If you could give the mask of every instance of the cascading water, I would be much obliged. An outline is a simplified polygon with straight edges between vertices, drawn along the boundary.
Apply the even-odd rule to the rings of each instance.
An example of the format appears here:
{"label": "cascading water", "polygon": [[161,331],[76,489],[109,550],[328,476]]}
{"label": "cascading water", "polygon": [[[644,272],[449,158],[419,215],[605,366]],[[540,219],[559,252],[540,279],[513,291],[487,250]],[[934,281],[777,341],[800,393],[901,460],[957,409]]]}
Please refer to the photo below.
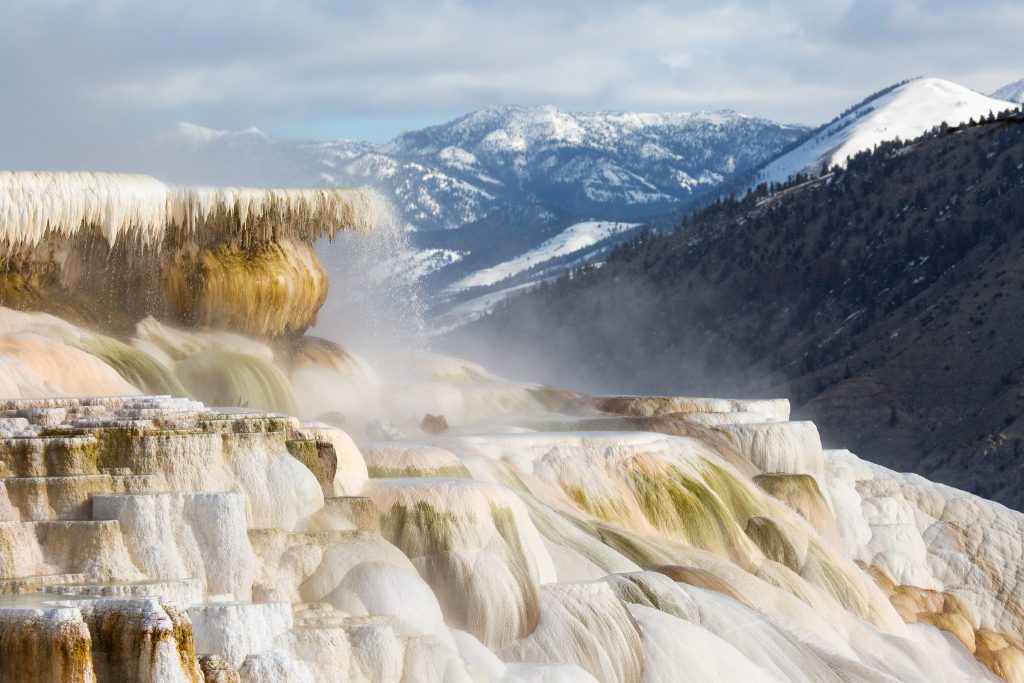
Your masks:
{"label": "cascading water", "polygon": [[415,255],[408,234],[390,206],[385,203],[379,211],[375,228],[370,234],[339,234],[332,243],[321,243],[318,252],[331,281],[331,295],[322,310],[313,332],[356,348],[373,349],[381,346],[402,351],[427,349],[429,338],[425,318],[426,306],[413,265]]}
{"label": "cascading water", "polygon": [[[365,235],[342,235],[323,253],[332,293],[310,337],[323,294],[312,241],[336,228],[365,226],[364,195],[338,191],[180,190],[140,177],[2,174],[0,188],[7,283],[0,296],[0,476],[0,680],[21,681],[275,681],[878,681],[1024,680],[1023,516],[976,497],[862,462],[847,451],[824,450],[813,424],[789,421],[789,402],[665,397],[592,398],[503,380],[470,363],[407,349],[423,329],[420,308],[401,272],[387,270],[402,241],[393,230],[357,250]],[[101,248],[120,273],[113,283],[156,280],[155,300],[140,304],[108,283],[77,293],[82,301],[101,287],[110,316],[63,314],[78,301],[61,288],[80,280]],[[442,414],[449,428],[432,435],[419,427],[424,413]],[[403,344],[385,338],[398,320]]]}

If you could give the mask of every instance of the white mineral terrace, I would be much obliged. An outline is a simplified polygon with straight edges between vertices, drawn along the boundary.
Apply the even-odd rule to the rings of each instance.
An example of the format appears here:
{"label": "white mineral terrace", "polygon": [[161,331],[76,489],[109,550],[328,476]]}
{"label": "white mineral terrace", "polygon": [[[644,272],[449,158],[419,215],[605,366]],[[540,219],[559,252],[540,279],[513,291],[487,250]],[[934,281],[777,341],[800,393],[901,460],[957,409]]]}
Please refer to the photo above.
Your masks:
{"label": "white mineral terrace", "polygon": [[187,235],[203,228],[206,222],[230,215],[232,226],[249,231],[264,223],[311,241],[322,236],[333,236],[337,231],[351,229],[369,231],[377,224],[382,207],[380,198],[371,191],[352,189],[276,189],[225,187],[175,187],[145,175],[83,172],[22,172],[0,171],[0,246],[7,250],[31,248],[49,234],[68,237],[88,227],[96,228],[109,245],[128,238],[143,244],[158,245],[170,229],[177,229]]}
{"label": "white mineral terrace", "polygon": [[[394,439],[357,444],[341,429],[267,413],[211,409],[189,398],[117,397],[0,400],[0,681],[8,682],[269,682],[658,681],[1020,681],[1024,675],[1023,517],[992,502],[866,463],[845,451],[823,451],[813,424],[789,421],[786,402],[715,401],[700,399],[617,399],[618,417],[591,408],[578,415],[541,413],[463,422],[442,435],[408,437],[378,429]],[[452,362],[444,366],[463,397],[500,395],[508,406],[533,405],[495,389],[494,379]],[[594,425],[628,423],[670,413],[683,437],[643,431],[593,431]]]}

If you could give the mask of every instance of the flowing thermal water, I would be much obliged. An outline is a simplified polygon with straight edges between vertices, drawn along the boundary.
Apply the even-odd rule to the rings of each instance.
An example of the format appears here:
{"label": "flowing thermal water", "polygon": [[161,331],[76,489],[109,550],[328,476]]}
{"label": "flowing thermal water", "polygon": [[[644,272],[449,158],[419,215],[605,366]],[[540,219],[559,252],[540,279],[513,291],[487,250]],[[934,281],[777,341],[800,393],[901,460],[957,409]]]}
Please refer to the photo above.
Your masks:
{"label": "flowing thermal water", "polygon": [[[669,397],[589,397],[501,379],[470,363],[423,352],[384,350],[372,331],[366,356],[323,339],[246,320],[227,329],[138,314],[129,329],[75,324],[17,298],[20,310],[0,306],[0,638],[0,681],[274,682],[658,681],[1024,681],[1024,516],[975,496],[866,463],[847,451],[824,450],[814,424],[789,421],[789,402]],[[156,241],[181,212],[173,199],[188,194],[145,179],[20,178],[0,175],[0,191],[33,194],[21,207],[0,206],[9,252],[25,255],[77,223],[103,222],[109,241],[143,226]],[[314,229],[300,226],[316,206],[297,209],[287,194],[270,194],[273,210],[308,242]],[[205,275],[236,297],[259,272],[214,266]],[[213,242],[263,254],[287,234],[254,246],[230,231]],[[424,414],[443,415],[449,427],[432,435],[419,427]],[[61,186],[85,202],[48,205]],[[252,210],[233,199],[236,229]]]}

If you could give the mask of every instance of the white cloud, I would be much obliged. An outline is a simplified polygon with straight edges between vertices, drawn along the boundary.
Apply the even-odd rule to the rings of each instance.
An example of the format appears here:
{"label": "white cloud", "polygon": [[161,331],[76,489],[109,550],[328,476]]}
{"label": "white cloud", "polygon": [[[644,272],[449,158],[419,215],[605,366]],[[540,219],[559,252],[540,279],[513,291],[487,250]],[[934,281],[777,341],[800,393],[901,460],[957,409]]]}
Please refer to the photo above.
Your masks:
{"label": "white cloud", "polygon": [[322,130],[324,121],[442,117],[492,103],[549,103],[572,109],[610,108],[675,110],[729,108],[786,121],[820,122],[875,89],[910,75],[937,75],[986,91],[1024,76],[1010,58],[1024,30],[1024,8],[1016,1],[889,0],[682,2],[495,2],[464,1],[365,3],[352,0],[180,0],[176,2],[40,0],[9,0],[0,17],[0,84],[6,100],[0,111],[0,153],[16,163],[110,152],[109,141],[161,128],[180,118],[222,128]]}

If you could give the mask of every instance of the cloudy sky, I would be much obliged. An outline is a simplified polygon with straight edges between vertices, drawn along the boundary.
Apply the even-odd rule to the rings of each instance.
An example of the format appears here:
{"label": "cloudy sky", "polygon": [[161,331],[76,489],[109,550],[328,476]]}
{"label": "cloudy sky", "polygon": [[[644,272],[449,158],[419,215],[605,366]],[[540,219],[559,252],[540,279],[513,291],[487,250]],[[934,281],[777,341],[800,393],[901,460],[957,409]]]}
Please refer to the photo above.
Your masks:
{"label": "cloudy sky", "polygon": [[255,126],[281,137],[344,137],[383,141],[402,130],[438,122],[489,103],[550,104],[574,110],[612,109],[674,111],[726,108],[788,122],[820,123],[881,86],[915,75],[941,76],[987,93],[1024,75],[1019,41],[1024,33],[1024,3],[1017,0],[764,0],[613,3],[604,0],[359,2],[315,0],[0,0],[0,167],[111,165],[124,142],[156,133],[178,120],[231,130]]}

